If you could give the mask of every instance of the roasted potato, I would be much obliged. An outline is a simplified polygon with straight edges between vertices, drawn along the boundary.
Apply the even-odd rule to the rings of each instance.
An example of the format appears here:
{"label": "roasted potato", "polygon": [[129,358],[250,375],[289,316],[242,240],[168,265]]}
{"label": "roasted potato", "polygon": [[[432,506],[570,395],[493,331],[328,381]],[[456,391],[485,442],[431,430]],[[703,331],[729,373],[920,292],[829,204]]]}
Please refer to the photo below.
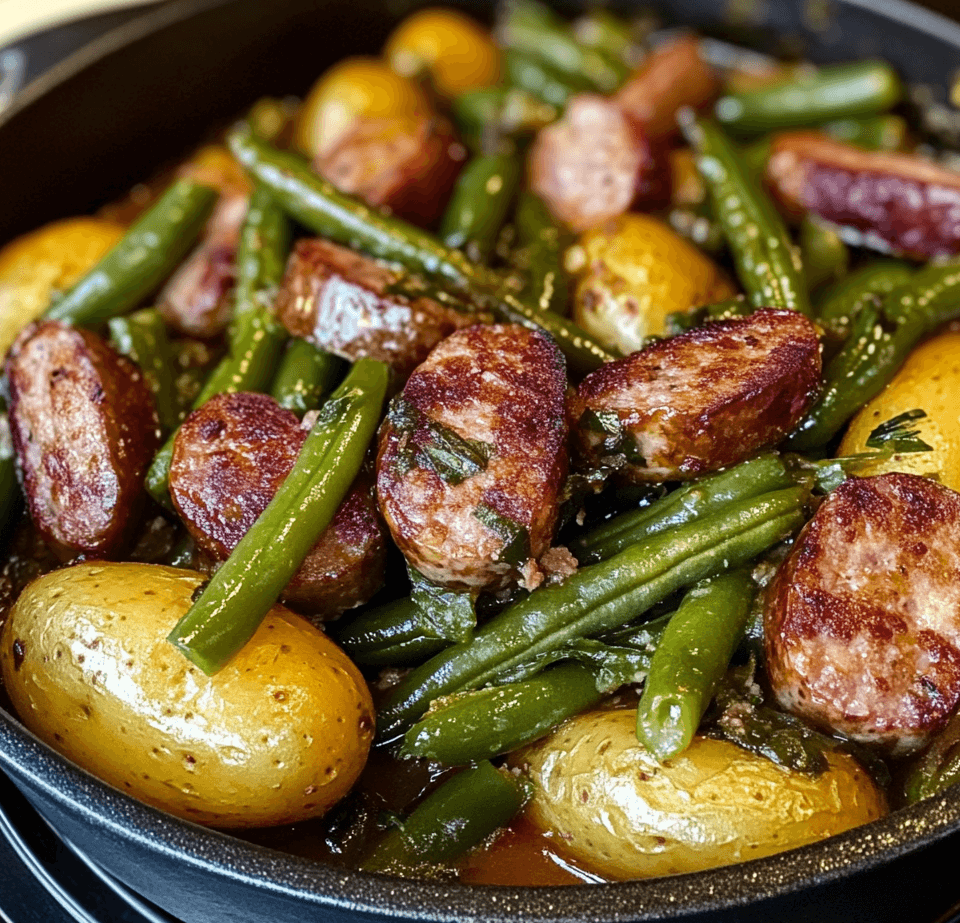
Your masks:
{"label": "roasted potato", "polygon": [[646,336],[664,334],[666,315],[731,298],[736,292],[719,267],[664,223],[648,215],[630,213],[586,232],[569,255],[574,272],[580,264],[573,308],[575,321],[605,345],[627,354],[640,349]]}
{"label": "roasted potato", "polygon": [[152,805],[197,823],[232,828],[286,824],[322,815],[348,791],[363,768],[373,735],[373,707],[364,679],[344,654],[309,622],[276,605],[249,643],[216,675],[208,678],[165,639],[205,578],[198,573],[155,565],[103,562],[80,564],[45,575],[28,586],[11,611],[0,636],[0,664],[5,688],[22,722],[48,744],[105,781]]}
{"label": "roasted potato", "polygon": [[957,396],[960,392],[960,332],[946,332],[919,346],[884,390],[864,407],[851,422],[838,450],[840,456],[870,451],[866,443],[872,431],[880,424],[912,409],[922,409],[927,416],[912,423],[921,439],[931,446],[931,451],[896,455],[885,461],[879,461],[857,471],[864,476],[894,471],[924,475],[936,474],[944,486],[960,491],[960,417],[957,406]]}
{"label": "roasted potato", "polygon": [[698,737],[683,754],[661,764],[636,740],[636,709],[588,712],[563,724],[551,736],[514,754],[510,760],[526,772],[535,784],[535,792],[526,812],[536,826],[553,834],[560,849],[584,869],[614,880],[692,872],[765,856],[819,840],[886,814],[885,797],[851,756],[835,752],[828,754],[829,769],[818,776],[788,770],[728,742]]}

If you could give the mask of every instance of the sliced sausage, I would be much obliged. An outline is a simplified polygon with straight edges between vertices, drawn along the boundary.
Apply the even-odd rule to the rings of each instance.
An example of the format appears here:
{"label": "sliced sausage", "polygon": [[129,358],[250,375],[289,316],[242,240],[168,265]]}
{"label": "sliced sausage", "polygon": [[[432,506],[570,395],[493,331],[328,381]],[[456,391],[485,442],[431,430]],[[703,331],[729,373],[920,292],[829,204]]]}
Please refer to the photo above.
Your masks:
{"label": "sliced sausage", "polygon": [[182,334],[202,338],[210,338],[218,335],[225,329],[231,310],[231,295],[234,287],[236,256],[241,226],[246,215],[248,200],[247,196],[235,194],[221,197],[207,224],[203,239],[165,285],[157,299],[157,308],[167,323]]}
{"label": "sliced sausage", "polygon": [[10,426],[17,460],[30,514],[38,530],[63,560],[79,555],[110,557],[121,552],[133,537],[145,498],[144,476],[158,444],[158,425],[153,399],[137,366],[118,354],[98,335],[53,321],[28,329],[14,345],[7,366],[10,389]]}
{"label": "sliced sausage", "polygon": [[386,362],[391,366],[397,379],[402,382],[440,340],[457,329],[477,322],[478,315],[462,313],[425,296],[399,294],[401,276],[382,263],[321,239],[303,239],[298,241],[290,258],[274,307],[277,317],[290,333],[349,360],[366,356]]}
{"label": "sliced sausage", "polygon": [[893,473],[867,478],[850,478],[829,494],[784,561],[767,593],[764,618],[767,670],[780,705],[823,726],[898,755],[918,750],[943,728],[960,701],[960,494],[917,475]]}
{"label": "sliced sausage", "polygon": [[581,94],[571,99],[561,120],[540,131],[529,153],[528,166],[530,186],[546,202],[555,218],[578,232],[624,213],[638,202],[652,202],[668,191],[661,167],[643,133],[613,101],[599,95]]}
{"label": "sliced sausage", "polygon": [[[225,559],[267,506],[293,467],[307,434],[296,416],[267,395],[242,392],[216,396],[188,416],[176,437],[170,472],[170,496],[197,546],[217,562]],[[382,584],[386,550],[385,535],[373,498],[372,477],[360,475],[331,522],[283,593],[283,600],[321,619],[334,618],[349,608],[367,601]]]}
{"label": "sliced sausage", "polygon": [[710,323],[668,340],[661,340],[625,358],[608,363],[584,378],[571,405],[580,450],[589,466],[618,468],[627,481],[637,482],[690,479],[739,461],[780,441],[794,427],[816,395],[820,384],[821,362],[817,332],[809,320],[794,311],[763,309],[748,317]]}
{"label": "sliced sausage", "polygon": [[541,577],[535,563],[549,548],[558,512],[560,491],[567,471],[566,427],[564,414],[565,364],[556,344],[547,335],[515,325],[477,326],[456,332],[441,343],[409,379],[380,429],[376,486],[381,510],[395,541],[410,563],[430,580],[455,589],[497,588],[520,578],[530,587]]}
{"label": "sliced sausage", "polygon": [[655,50],[615,94],[613,100],[643,131],[646,137],[652,141],[668,140],[678,135],[677,112],[684,107],[701,108],[715,100],[720,88],[720,81],[713,67],[701,57],[698,38],[687,34]]}
{"label": "sliced sausage", "polygon": [[853,242],[923,260],[960,253],[960,174],[911,154],[867,151],[811,131],[786,132],[774,138],[766,170],[767,180],[783,209],[795,218],[809,212],[844,229]]}
{"label": "sliced sausage", "polygon": [[430,226],[439,221],[466,157],[466,150],[458,142],[449,121],[429,114],[420,113],[377,118],[361,116],[330,151],[320,154],[313,164],[315,170],[342,191],[356,195],[370,205],[384,208],[416,224]]}

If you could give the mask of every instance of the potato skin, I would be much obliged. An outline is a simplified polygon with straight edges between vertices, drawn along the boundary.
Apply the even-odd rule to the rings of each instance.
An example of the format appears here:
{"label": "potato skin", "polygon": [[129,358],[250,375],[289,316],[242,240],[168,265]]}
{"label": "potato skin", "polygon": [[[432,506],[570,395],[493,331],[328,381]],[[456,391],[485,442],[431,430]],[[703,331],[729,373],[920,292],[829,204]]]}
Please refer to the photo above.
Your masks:
{"label": "potato skin", "polygon": [[365,762],[374,731],[373,706],[363,678],[344,654],[308,622],[276,605],[251,640],[218,674],[208,678],[165,639],[191,603],[191,596],[204,579],[199,573],[160,566],[130,563],[85,563],[45,575],[27,587],[12,610],[0,637],[0,663],[4,685],[22,722],[45,742],[105,781],[147,803],[191,821],[230,829],[285,824],[321,815],[348,792]]}
{"label": "potato skin", "polygon": [[537,827],[551,831],[580,867],[610,879],[626,879],[692,872],[762,857],[820,840],[886,814],[886,800],[864,770],[848,754],[828,753],[830,768],[818,777],[788,770],[725,741],[697,737],[683,754],[660,765],[635,738],[636,709],[588,712],[563,724],[551,736],[513,755],[512,762],[525,770],[535,783],[535,792],[526,814]]}
{"label": "potato skin", "polygon": [[923,475],[937,474],[943,486],[960,491],[960,416],[957,412],[956,399],[960,389],[960,332],[952,331],[940,334],[915,349],[898,373],[882,392],[865,406],[852,421],[838,450],[838,456],[870,451],[865,444],[871,432],[880,424],[902,413],[917,408],[924,410],[928,416],[913,423],[921,439],[931,446],[932,451],[899,455],[864,467],[857,472],[865,476],[895,471]]}

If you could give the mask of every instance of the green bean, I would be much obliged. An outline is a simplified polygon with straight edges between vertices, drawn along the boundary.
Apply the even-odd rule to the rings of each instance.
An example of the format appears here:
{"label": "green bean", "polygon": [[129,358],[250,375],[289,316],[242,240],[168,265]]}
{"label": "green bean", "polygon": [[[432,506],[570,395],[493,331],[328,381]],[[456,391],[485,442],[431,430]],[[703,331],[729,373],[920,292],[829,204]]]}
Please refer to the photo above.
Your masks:
{"label": "green bean", "polygon": [[544,102],[529,92],[519,87],[493,86],[470,91],[459,95],[451,103],[454,117],[461,138],[465,138],[477,149],[486,150],[488,146],[494,148],[505,138],[518,138],[531,135],[555,121],[559,115],[557,107]]}
{"label": "green bean", "polygon": [[754,590],[749,573],[740,571],[701,581],[686,594],[679,608],[669,622],[652,659],[637,710],[637,737],[662,762],[679,754],[689,745],[744,633]]}
{"label": "green bean", "polygon": [[740,281],[749,300],[755,307],[776,307],[794,309],[810,316],[811,309],[800,265],[785,224],[771,201],[744,163],[735,145],[715,123],[698,120],[688,113],[681,125],[696,154],[697,166],[709,189],[719,222],[724,230]]}
{"label": "green bean", "polygon": [[487,761],[482,761],[477,766],[461,771],[445,782],[422,802],[398,828],[390,831],[361,865],[365,871],[386,872],[394,874],[415,874],[418,868],[450,861],[483,841],[487,836],[506,823],[519,811],[529,794],[527,784],[509,772],[500,771]]}
{"label": "green bean", "polygon": [[238,241],[234,315],[235,320],[251,310],[258,308],[271,308],[278,287],[283,277],[287,257],[290,247],[291,226],[286,216],[273,200],[268,190],[257,185],[251,196]]}
{"label": "green bean", "polygon": [[919,271],[907,282],[887,295],[880,306],[865,306],[853,321],[846,343],[825,370],[823,392],[788,441],[789,448],[805,452],[824,446],[857,410],[879,393],[892,378],[917,343],[942,324],[960,317],[960,264],[954,263],[929,266]]}
{"label": "green bean", "polygon": [[502,62],[506,83],[510,87],[522,89],[545,104],[562,110],[573,96],[582,93],[589,92],[594,89],[590,83],[573,75],[560,72],[539,58],[519,51],[507,49],[502,55]]}
{"label": "green bean", "polygon": [[343,360],[303,339],[293,337],[282,357],[271,385],[271,394],[281,406],[292,411],[301,417],[309,410],[319,407],[322,400],[332,390],[343,369]]}
{"label": "green bean", "polygon": [[581,45],[601,51],[632,68],[638,63],[639,53],[637,38],[631,24],[613,13],[608,9],[600,7],[591,9],[572,23],[572,34]]}
{"label": "green bean", "polygon": [[629,69],[622,59],[599,48],[586,45],[577,41],[570,26],[545,5],[534,0],[511,0],[503,6],[497,30],[499,41],[506,48],[543,62],[568,79],[584,83],[584,89],[610,94],[618,88],[629,73]]}
{"label": "green bean", "polygon": [[524,290],[526,297],[544,311],[550,311],[563,315],[569,311],[570,279],[564,265],[564,254],[569,241],[567,235],[555,221],[545,203],[536,194],[525,190],[520,196],[515,216],[518,250],[526,285]]}
{"label": "green bean", "polygon": [[60,299],[54,302],[45,312],[45,318],[79,326],[96,326],[135,307],[167,278],[181,261],[200,233],[217,197],[217,192],[211,187],[186,180],[175,182],[129,229],[114,247]]}
{"label": "green bean", "polygon": [[954,715],[947,724],[946,728],[937,735],[928,749],[914,761],[907,774],[904,783],[904,793],[908,803],[912,803],[934,795],[956,784],[960,779],[960,717]]}
{"label": "green bean", "polygon": [[836,231],[808,216],[801,223],[799,233],[799,243],[804,274],[808,288],[812,291],[822,285],[833,282],[845,276],[849,267],[850,257],[849,249]]}
{"label": "green bean", "polygon": [[365,357],[356,362],[345,380],[325,405],[304,444],[294,466],[260,517],[255,521],[167,638],[207,675],[217,672],[250,638],[334,516],[361,467],[369,444],[379,422],[390,371],[385,364]]}
{"label": "green bean", "polygon": [[171,431],[179,424],[180,410],[176,394],[173,373],[173,357],[164,320],[154,308],[141,310],[125,317],[111,318],[108,323],[111,341],[117,351],[129,358],[140,367],[146,384],[153,396],[161,428],[164,433]]}
{"label": "green bean", "polygon": [[582,566],[606,560],[635,544],[660,533],[720,514],[732,503],[747,500],[767,492],[790,487],[798,483],[777,455],[766,454],[706,477],[676,490],[647,507],[623,513],[571,541],[568,547]]}
{"label": "green bean", "polygon": [[674,336],[700,326],[708,322],[748,316],[754,312],[754,308],[740,295],[711,305],[700,306],[691,310],[672,312],[665,317],[665,331],[667,336]]}
{"label": "green bean", "polygon": [[846,276],[825,290],[819,299],[818,310],[818,320],[831,339],[840,342],[847,338],[853,320],[865,306],[878,304],[880,299],[908,281],[913,274],[913,267],[908,263],[891,260],[879,260],[870,263]]}
{"label": "green bean", "polygon": [[498,236],[506,220],[521,178],[521,166],[519,158],[514,154],[478,155],[469,161],[459,176],[453,193],[442,218],[439,233],[442,240],[448,247],[461,249],[475,262],[486,262],[493,250]]}
{"label": "green bean", "polygon": [[510,283],[497,273],[471,261],[459,251],[445,246],[434,236],[399,219],[376,212],[352,197],[342,194],[331,184],[314,173],[301,158],[274,149],[255,138],[243,125],[231,132],[228,139],[231,150],[241,163],[293,217],[318,234],[356,250],[403,265],[409,271],[437,279],[470,296],[480,307],[494,311],[504,320],[544,330],[552,335],[574,371],[585,373],[614,358],[609,352],[573,323],[514,296],[509,290]]}
{"label": "green bean", "polygon": [[450,641],[437,637],[420,607],[408,596],[384,605],[364,611],[342,626],[338,623],[335,627],[336,640],[352,659],[361,666],[411,665],[422,662],[450,645]]}
{"label": "green bean", "polygon": [[850,143],[868,150],[885,151],[901,151],[907,148],[909,141],[909,131],[906,121],[898,115],[887,114],[861,119],[844,119],[828,122],[818,127],[834,139]]}
{"label": "green bean", "polygon": [[715,111],[718,120],[736,133],[747,134],[818,125],[831,120],[868,117],[884,113],[898,103],[903,93],[900,79],[889,65],[880,61],[864,61],[821,68],[810,76],[757,89],[729,94],[718,100]]}
{"label": "green bean", "polygon": [[639,541],[606,561],[582,568],[563,583],[542,588],[495,616],[475,632],[471,642],[452,645],[407,675],[394,689],[378,715],[380,739],[388,740],[403,732],[423,714],[430,702],[438,697],[478,688],[519,665],[570,641],[606,631],[630,621],[683,586],[743,564],[799,527],[804,519],[803,506],[810,491],[797,487],[761,495],[725,508],[721,514]]}

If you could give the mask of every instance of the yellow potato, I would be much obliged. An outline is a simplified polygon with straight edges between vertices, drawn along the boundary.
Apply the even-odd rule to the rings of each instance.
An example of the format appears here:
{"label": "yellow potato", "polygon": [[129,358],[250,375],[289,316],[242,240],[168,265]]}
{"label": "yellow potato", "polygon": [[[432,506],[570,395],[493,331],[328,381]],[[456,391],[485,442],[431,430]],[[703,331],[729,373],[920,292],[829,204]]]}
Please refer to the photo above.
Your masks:
{"label": "yellow potato", "polygon": [[573,309],[574,320],[604,344],[626,354],[638,350],[647,336],[664,334],[666,315],[731,298],[736,292],[719,267],[664,223],[648,215],[628,213],[602,226],[586,231],[570,255],[572,264],[580,263]]}
{"label": "yellow potato", "polygon": [[438,94],[446,98],[451,98],[470,90],[490,86],[500,79],[500,54],[488,31],[468,17],[452,9],[427,8],[406,17],[388,38],[383,54],[397,72],[409,77],[417,77],[425,73],[429,75]]}
{"label": "yellow potato", "polygon": [[179,176],[212,186],[224,195],[249,195],[252,190],[252,185],[244,170],[224,145],[211,144],[200,147],[178,170]]}
{"label": "yellow potato", "polygon": [[887,387],[854,417],[839,447],[838,455],[846,455],[869,451],[865,442],[878,425],[902,413],[918,408],[924,410],[927,416],[910,424],[918,430],[919,436],[933,451],[896,455],[887,461],[874,463],[857,471],[864,476],[894,471],[923,475],[938,474],[942,483],[953,490],[960,490],[960,332],[946,332],[926,342],[916,349]]}
{"label": "yellow potato", "polygon": [[235,828],[286,824],[323,814],[347,793],[365,764],[374,729],[372,702],[364,680],[349,659],[319,630],[281,606],[274,607],[249,643],[217,674],[208,678],[165,639],[191,603],[191,595],[205,578],[194,572],[155,565],[103,562],[77,565],[48,574],[29,585],[11,611],[0,636],[0,663],[4,685],[22,722],[48,744],[110,784],[154,806],[198,823]]}
{"label": "yellow potato", "polygon": [[371,57],[351,57],[341,61],[326,71],[312,87],[298,114],[294,129],[294,145],[305,155],[312,159],[331,150],[352,127],[358,117],[410,116],[430,111],[429,101],[415,82],[395,72],[386,62]]}
{"label": "yellow potato", "polygon": [[48,306],[54,295],[69,288],[92,268],[123,234],[125,228],[119,223],[93,218],[71,218],[52,223],[13,241],[0,251],[0,356],[5,355],[21,329],[40,315]]}
{"label": "yellow potato", "polygon": [[685,752],[661,765],[640,744],[635,735],[636,710],[593,711],[565,723],[547,738],[514,755],[513,763],[525,768],[535,784],[535,793],[527,811],[535,826],[550,832],[581,868],[614,879],[650,877],[696,871],[765,856],[822,839],[886,814],[885,797],[851,756],[829,753],[830,768],[819,777],[791,771],[727,742],[697,737]]}

